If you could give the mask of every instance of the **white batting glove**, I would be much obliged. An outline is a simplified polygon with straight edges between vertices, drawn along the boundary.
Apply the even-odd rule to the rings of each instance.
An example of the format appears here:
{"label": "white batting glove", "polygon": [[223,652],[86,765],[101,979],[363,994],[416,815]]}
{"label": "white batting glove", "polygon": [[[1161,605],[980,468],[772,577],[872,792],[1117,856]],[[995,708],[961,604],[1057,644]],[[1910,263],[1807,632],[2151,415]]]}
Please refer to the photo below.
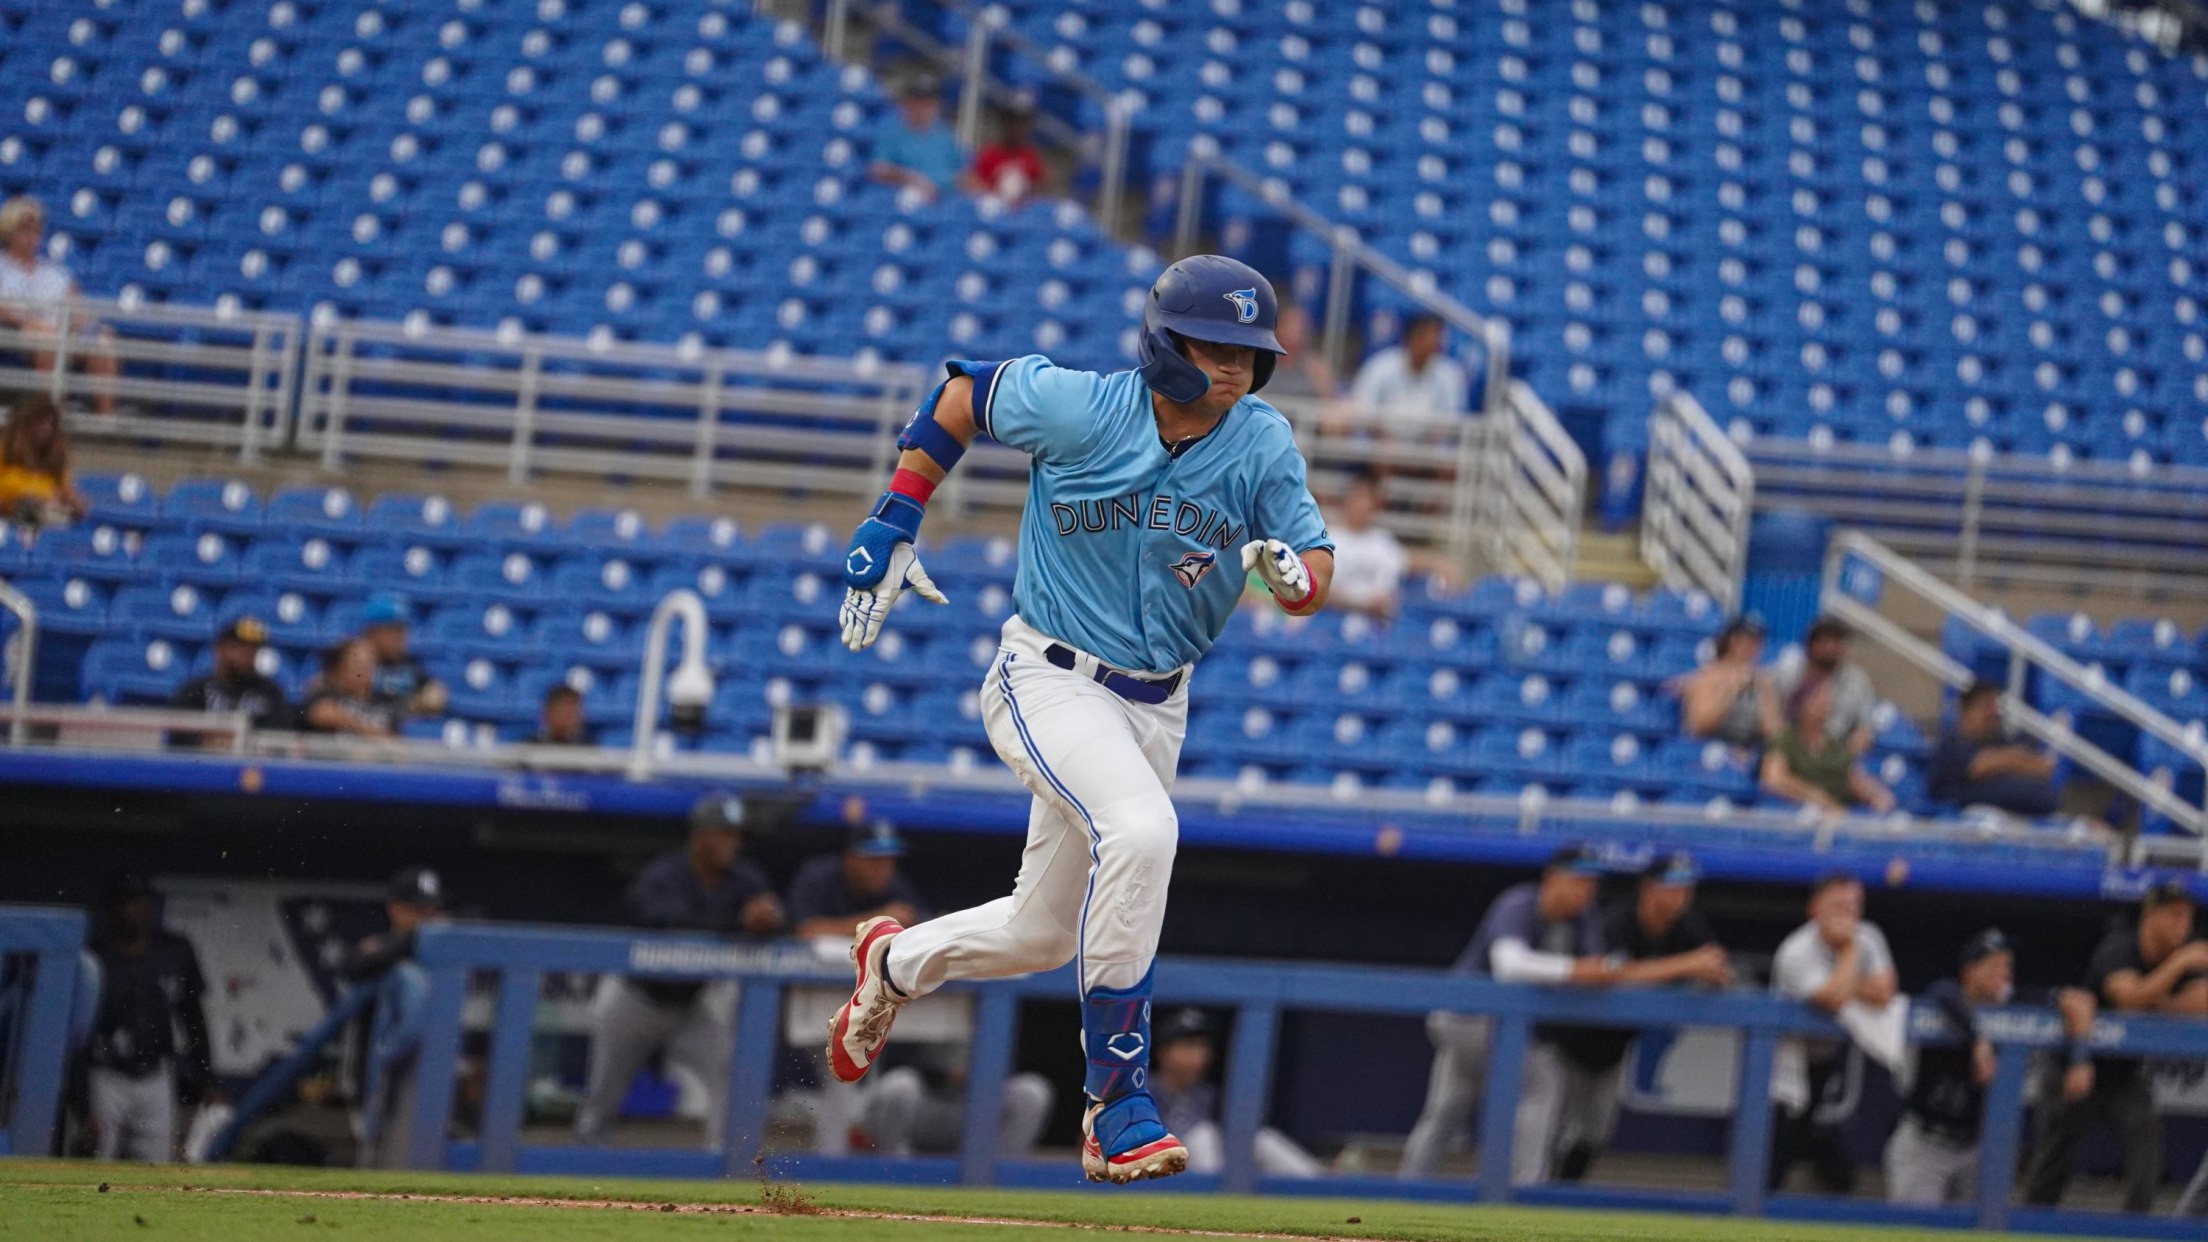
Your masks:
{"label": "white batting glove", "polygon": [[889,547],[886,566],[875,584],[869,587],[850,587],[839,611],[842,639],[847,648],[856,652],[871,646],[879,637],[884,622],[901,593],[908,587],[935,604],[948,604],[948,600],[922,567],[911,543],[897,542]]}
{"label": "white batting glove", "polygon": [[1255,569],[1281,606],[1292,611],[1308,601],[1313,591],[1313,583],[1309,567],[1294,550],[1278,538],[1248,541],[1241,549],[1241,561],[1245,573]]}

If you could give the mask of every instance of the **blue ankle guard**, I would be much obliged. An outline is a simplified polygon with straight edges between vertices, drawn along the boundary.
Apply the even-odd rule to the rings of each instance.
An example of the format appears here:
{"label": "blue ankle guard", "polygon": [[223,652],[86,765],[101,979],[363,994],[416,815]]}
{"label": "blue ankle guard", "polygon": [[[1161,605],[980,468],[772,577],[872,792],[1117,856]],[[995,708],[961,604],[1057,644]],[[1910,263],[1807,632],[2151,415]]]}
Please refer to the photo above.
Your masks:
{"label": "blue ankle guard", "polygon": [[1101,1109],[1090,1125],[1102,1154],[1108,1157],[1128,1152],[1172,1135],[1161,1119],[1154,1098],[1146,1091],[1136,1091],[1117,1098]]}
{"label": "blue ankle guard", "polygon": [[1150,1058],[1152,969],[1134,987],[1124,990],[1093,988],[1084,997],[1082,1015],[1087,1064],[1084,1090],[1090,1098],[1107,1104],[1128,1093],[1146,1091]]}

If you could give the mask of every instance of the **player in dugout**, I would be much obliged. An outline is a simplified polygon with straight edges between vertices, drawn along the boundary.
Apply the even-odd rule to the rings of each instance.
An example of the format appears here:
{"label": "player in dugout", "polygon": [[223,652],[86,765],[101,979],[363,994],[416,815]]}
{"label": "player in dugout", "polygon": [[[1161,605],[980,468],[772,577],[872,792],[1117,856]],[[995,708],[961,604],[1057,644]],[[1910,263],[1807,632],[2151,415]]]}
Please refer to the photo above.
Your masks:
{"label": "player in dugout", "polygon": [[[1995,1053],[1979,1029],[1978,1010],[2008,1003],[2013,998],[2014,950],[2004,932],[1988,928],[1964,943],[1955,976],[1938,980],[1918,999],[1936,1008],[1960,1042],[1919,1047],[1905,1091],[1904,1113],[1884,1150],[1887,1202],[1918,1207],[1973,1202],[1978,1194],[1981,1131],[1986,1094],[1996,1068]],[[2068,1041],[2059,1062],[2059,1094],[2063,1100],[2079,1100],[2091,1091],[2092,1067],[2080,1044],[2090,1032],[2096,1010],[2090,995],[2080,989],[2057,989],[2052,998],[2061,1012]]]}
{"label": "player in dugout", "polygon": [[[734,1024],[735,987],[728,981],[637,979],[608,974],[601,979],[590,1010],[590,1050],[585,1092],[575,1125],[579,1141],[603,1143],[637,1071],[660,1050],[695,1076],[704,1089],[707,1103],[706,1147],[720,1147]],[[784,929],[784,910],[763,870],[741,855],[744,804],[732,794],[708,793],[693,804],[687,845],[654,858],[641,870],[626,894],[626,915],[634,925],[653,929],[767,936]]]}
{"label": "player in dugout", "polygon": [[[1552,855],[1538,880],[1510,887],[1492,903],[1454,970],[1504,982],[1597,987],[1694,982],[1720,986],[1732,977],[1723,949],[1711,943],[1674,956],[1628,962],[1612,956],[1596,901],[1604,866],[1592,847],[1572,844]],[[1564,1137],[1604,1134],[1615,1108],[1616,1072],[1595,1073],[1563,1053],[1556,1030],[1540,1027],[1527,1051],[1514,1124],[1510,1175],[1515,1186],[1548,1181],[1564,1154]],[[1488,1018],[1437,1010],[1427,1016],[1427,1031],[1436,1049],[1425,1104],[1406,1144],[1399,1176],[1409,1180],[1432,1176],[1446,1147],[1460,1140],[1482,1093],[1492,1024]]]}

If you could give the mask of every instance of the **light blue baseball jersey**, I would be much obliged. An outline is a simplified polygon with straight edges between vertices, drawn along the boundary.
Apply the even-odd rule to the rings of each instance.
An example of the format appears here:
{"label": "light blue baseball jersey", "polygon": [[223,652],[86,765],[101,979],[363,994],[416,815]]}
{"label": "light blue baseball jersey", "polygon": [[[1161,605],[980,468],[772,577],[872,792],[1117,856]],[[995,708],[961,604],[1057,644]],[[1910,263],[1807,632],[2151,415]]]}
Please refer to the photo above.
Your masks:
{"label": "light blue baseball jersey", "polygon": [[1191,663],[1208,651],[1228,622],[1245,585],[1239,550],[1250,539],[1277,538],[1299,552],[1333,546],[1306,482],[1305,465],[1285,417],[1262,400],[1245,396],[1209,434],[1173,455],[1159,439],[1149,390],[1134,370],[1103,374],[1059,368],[1038,354],[1000,363],[962,362],[952,366],[974,378],[973,411],[983,432],[1032,458],[1014,594],[1015,610],[1030,625],[1124,670],[1161,674]]}

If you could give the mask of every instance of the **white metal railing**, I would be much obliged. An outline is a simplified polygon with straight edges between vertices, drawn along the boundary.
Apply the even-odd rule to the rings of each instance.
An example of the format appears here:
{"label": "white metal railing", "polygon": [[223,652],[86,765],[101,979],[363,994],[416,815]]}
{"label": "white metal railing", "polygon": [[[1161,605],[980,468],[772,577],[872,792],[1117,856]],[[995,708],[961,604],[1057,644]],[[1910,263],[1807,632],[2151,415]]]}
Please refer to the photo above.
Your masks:
{"label": "white metal railing", "polygon": [[25,715],[35,674],[38,634],[38,612],[35,602],[4,579],[0,579],[0,606],[17,618],[17,632],[5,653],[5,660],[12,675],[12,698],[13,716],[9,731],[9,741],[15,745],[22,745],[27,725]]}
{"label": "white metal railing", "polygon": [[1574,563],[1584,507],[1586,457],[1548,408],[1524,381],[1513,380],[1489,418],[1488,440],[1479,486],[1465,498],[1475,507],[1460,516],[1468,527],[1476,524],[1490,564],[1500,571],[1533,577],[1551,591],[1563,588]]}
{"label": "white metal railing", "polygon": [[1640,541],[1640,555],[1664,585],[1681,590],[1700,589],[1730,610],[1738,606],[1744,578],[1755,482],[1748,458],[1691,394],[1676,390],[1659,401],[1650,416],[1650,440]]}
{"label": "white metal railing", "polygon": [[924,368],[746,351],[719,351],[630,343],[602,346],[583,339],[445,328],[416,332],[397,324],[355,320],[317,326],[309,337],[296,440],[335,471],[349,458],[368,457],[503,466],[516,483],[542,473],[683,480],[700,497],[723,484],[873,495],[893,465],[895,435],[931,380]]}
{"label": "white metal railing", "polygon": [[1322,349],[1338,374],[1347,371],[1347,347],[1355,272],[1363,271],[1413,299],[1481,344],[1487,366],[1479,410],[1492,414],[1505,400],[1510,382],[1511,334],[1507,322],[1479,314],[1439,289],[1429,273],[1411,270],[1363,242],[1354,228],[1334,222],[1293,197],[1282,179],[1261,177],[1218,153],[1216,141],[1205,135],[1192,141],[1182,172],[1174,253],[1186,256],[1196,245],[1204,178],[1214,176],[1253,195],[1290,222],[1326,241],[1332,256],[1326,309],[1322,321]]}
{"label": "white metal railing", "polygon": [[[244,462],[255,462],[264,448],[279,448],[288,440],[302,325],[299,316],[130,300],[74,298],[57,308],[20,302],[6,304],[13,317],[28,317],[26,327],[0,323],[0,388],[49,392],[59,401],[91,401],[112,394],[117,413],[71,417],[71,436],[179,441],[234,448]],[[77,371],[87,358],[113,358],[121,372],[112,382]],[[33,364],[39,354],[52,355],[53,365],[41,370]]]}
{"label": "white metal railing", "polygon": [[[1999,610],[1978,602],[1862,532],[1850,530],[1835,536],[1827,552],[1820,606],[1951,687],[1962,688],[1972,680],[1971,671],[1862,601],[1848,586],[1851,560],[1875,570],[1881,583],[1902,586],[1947,616],[2006,647],[2010,654],[2008,693],[2003,700],[2004,717],[2027,733],[2090,770],[2116,788],[2166,816],[2197,838],[2208,834],[2208,813],[2177,798],[2167,787],[2077,735],[2065,722],[2043,714],[2022,701],[2025,673],[2030,666],[2101,704],[2116,716],[2177,749],[2193,761],[2208,767],[2208,744],[2174,720],[2028,632]],[[2208,850],[2203,850],[2200,862],[2208,869]]]}
{"label": "white metal railing", "polygon": [[2131,461],[2094,461],[2048,456],[1759,438],[1745,446],[1756,476],[1758,505],[1813,511],[1871,533],[1907,556],[1950,567],[1951,578],[1967,589],[1986,579],[2067,587],[2087,585],[2196,596],[2208,593],[2208,468],[2153,463],[2143,455]]}

